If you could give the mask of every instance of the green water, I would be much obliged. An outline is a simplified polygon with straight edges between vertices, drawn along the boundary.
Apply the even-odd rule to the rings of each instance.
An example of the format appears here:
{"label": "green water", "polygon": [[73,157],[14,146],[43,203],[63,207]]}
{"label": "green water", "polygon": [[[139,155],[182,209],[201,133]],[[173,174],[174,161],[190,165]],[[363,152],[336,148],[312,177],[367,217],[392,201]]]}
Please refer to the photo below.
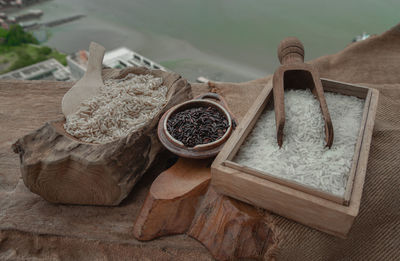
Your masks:
{"label": "green water", "polygon": [[349,44],[354,37],[365,31],[370,34],[379,34],[397,24],[399,20],[400,0],[375,1],[369,0],[348,1],[340,0],[336,1],[308,0],[299,1],[243,0],[204,0],[200,1],[186,0],[138,0],[134,1],[124,0],[54,0],[34,6],[44,11],[43,21],[50,20],[76,14],[87,14],[86,18],[51,29],[51,37],[48,44],[68,53],[87,48],[91,40],[101,43],[108,49],[125,46],[165,65],[192,80],[199,76],[206,76],[213,80],[242,81],[256,78],[273,72],[278,65],[276,54],[276,48],[280,40],[287,36],[296,36],[301,39],[306,49],[306,60],[337,52]]}

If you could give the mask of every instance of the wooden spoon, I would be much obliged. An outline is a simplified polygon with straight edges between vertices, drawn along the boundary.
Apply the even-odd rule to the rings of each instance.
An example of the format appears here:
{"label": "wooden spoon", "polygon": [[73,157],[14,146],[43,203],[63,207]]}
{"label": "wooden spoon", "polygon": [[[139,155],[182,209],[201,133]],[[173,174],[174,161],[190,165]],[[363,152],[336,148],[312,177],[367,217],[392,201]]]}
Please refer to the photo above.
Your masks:
{"label": "wooden spoon", "polygon": [[65,117],[77,111],[81,103],[85,100],[92,97],[96,96],[100,92],[100,88],[104,86],[104,85],[101,73],[102,73],[102,63],[105,51],[104,47],[92,41],[89,48],[89,56],[87,68],[85,73],[83,77],[71,87],[71,88],[64,96],[62,100],[62,111]]}

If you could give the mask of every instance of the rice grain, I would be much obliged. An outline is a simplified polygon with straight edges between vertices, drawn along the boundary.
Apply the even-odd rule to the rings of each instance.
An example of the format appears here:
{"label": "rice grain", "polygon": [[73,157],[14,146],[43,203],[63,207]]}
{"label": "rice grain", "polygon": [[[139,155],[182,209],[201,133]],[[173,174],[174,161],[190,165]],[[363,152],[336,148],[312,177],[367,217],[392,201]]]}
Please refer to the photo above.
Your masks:
{"label": "rice grain", "polygon": [[162,84],[162,78],[157,78],[151,75],[142,75],[128,74],[125,78],[119,79],[110,79],[105,81],[103,87],[98,95],[83,102],[77,112],[67,116],[64,126],[66,132],[82,141],[91,143],[102,144],[127,136],[128,134],[136,131],[147,124],[159,113],[166,102],[167,87]]}
{"label": "rice grain", "polygon": [[320,109],[318,100],[314,98],[310,90],[290,90],[285,92],[285,107],[286,121],[284,131],[284,140],[282,148],[277,145],[275,116],[272,105],[266,109],[261,115],[252,131],[242,145],[234,161],[281,178],[291,180],[336,195],[343,196],[351,166],[360,127],[364,104],[364,100],[354,97],[326,92],[325,95],[334,128],[334,141],[331,149],[325,147],[324,121]]}

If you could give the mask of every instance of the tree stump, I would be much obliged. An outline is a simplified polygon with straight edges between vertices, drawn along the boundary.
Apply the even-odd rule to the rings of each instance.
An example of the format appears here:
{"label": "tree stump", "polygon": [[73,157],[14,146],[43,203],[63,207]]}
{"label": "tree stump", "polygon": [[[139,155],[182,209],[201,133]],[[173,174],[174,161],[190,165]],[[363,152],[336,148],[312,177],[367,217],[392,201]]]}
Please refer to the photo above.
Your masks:
{"label": "tree stump", "polygon": [[156,126],[161,115],[174,105],[184,102],[192,97],[190,84],[177,74],[156,70],[151,70],[142,67],[138,68],[129,68],[120,72],[115,78],[125,77],[128,73],[141,74],[151,74],[156,77],[162,77],[164,85],[168,87],[167,102],[163,108],[149,124],[123,138],[104,144],[92,144],[79,141],[65,132],[63,126],[65,118],[49,122],[37,130],[17,140],[13,145],[14,151],[20,155],[21,171],[25,185],[33,192],[47,200],[56,203],[102,205],[118,205],[129,193],[133,187],[151,165],[157,154],[162,148],[157,137]]}
{"label": "tree stump", "polygon": [[157,237],[174,234],[185,233],[189,228],[196,213],[196,209],[201,197],[206,191],[211,178],[210,167],[211,161],[207,159],[205,160],[198,160],[179,158],[177,163],[159,175],[153,183],[134,226],[134,236],[140,240],[150,240]]}
{"label": "tree stump", "polygon": [[267,214],[251,206],[222,195],[217,194],[209,184],[211,176],[210,164],[213,160],[197,160],[180,158],[176,164],[159,175],[152,184],[147,197],[135,223],[133,233],[138,240],[151,240],[163,236],[185,233],[201,242],[217,260],[262,260],[267,253],[270,260],[271,256],[277,243],[274,236],[273,225],[265,219]]}
{"label": "tree stump", "polygon": [[201,242],[217,260],[263,260],[264,256],[268,250],[271,250],[275,243],[274,238],[274,234],[271,228],[272,225],[268,223],[264,217],[264,211],[259,211],[255,208],[251,206],[231,198],[219,194],[210,186],[197,212],[197,214],[187,234]]}

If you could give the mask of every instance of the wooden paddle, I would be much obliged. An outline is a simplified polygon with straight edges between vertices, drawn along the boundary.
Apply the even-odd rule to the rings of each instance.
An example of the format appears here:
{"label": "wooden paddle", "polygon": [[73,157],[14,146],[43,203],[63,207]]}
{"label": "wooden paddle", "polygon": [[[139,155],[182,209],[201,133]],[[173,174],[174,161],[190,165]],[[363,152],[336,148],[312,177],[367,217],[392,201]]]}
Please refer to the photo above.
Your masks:
{"label": "wooden paddle", "polygon": [[77,111],[80,105],[83,101],[87,99],[95,96],[99,93],[100,89],[104,85],[102,77],[102,63],[105,51],[104,47],[92,41],[89,48],[89,56],[87,68],[85,73],[83,77],[71,87],[71,88],[64,96],[62,100],[62,111],[65,117]]}

